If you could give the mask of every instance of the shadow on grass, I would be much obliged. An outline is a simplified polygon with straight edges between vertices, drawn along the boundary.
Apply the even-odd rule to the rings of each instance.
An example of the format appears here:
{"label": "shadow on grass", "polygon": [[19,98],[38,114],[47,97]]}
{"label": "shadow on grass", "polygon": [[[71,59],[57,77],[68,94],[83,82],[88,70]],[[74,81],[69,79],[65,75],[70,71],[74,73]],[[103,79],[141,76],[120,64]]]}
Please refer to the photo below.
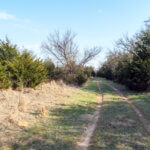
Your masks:
{"label": "shadow on grass", "polygon": [[137,96],[139,95],[135,96],[134,98],[134,96],[131,98],[129,99],[133,102],[134,106],[135,104],[136,106],[143,114],[149,121],[150,119],[150,96],[149,98],[146,94],[145,96],[143,95]]}
{"label": "shadow on grass", "polygon": [[146,100],[150,101],[150,92],[148,92],[144,91],[146,92],[138,91],[139,92],[131,90],[124,85],[117,82],[114,82],[114,81],[103,78],[99,78],[99,80],[105,80],[103,81],[107,82],[116,88],[117,88],[123,93],[127,96],[139,95],[141,99],[142,100]]}
{"label": "shadow on grass", "polygon": [[150,93],[148,92],[142,92],[132,91],[126,88],[125,86],[115,82],[108,80],[102,79],[104,80],[120,90],[124,95],[130,99],[133,103],[143,114],[149,121],[150,119],[150,108],[149,110],[150,106]]}
{"label": "shadow on grass", "polygon": [[[46,120],[40,122],[40,125],[38,124],[26,130],[22,133],[23,135],[19,140],[19,142],[14,142],[11,146],[13,150],[33,150],[31,149],[38,150],[74,150],[75,148],[76,143],[79,139],[81,135],[83,132],[85,126],[88,121],[80,117],[81,114],[91,113],[96,109],[92,106],[94,106],[98,104],[94,102],[88,102],[88,104],[87,105],[80,105],[80,103],[75,105],[63,105],[65,104],[56,105],[55,108],[51,109],[49,113],[49,115]],[[81,103],[82,104],[82,100]]]}
{"label": "shadow on grass", "polygon": [[[67,141],[65,142],[61,140],[57,139],[57,140],[56,142],[54,138],[55,143],[54,141],[54,143],[50,143],[46,141],[43,139],[44,140],[37,139],[33,139],[33,140],[26,144],[27,145],[17,144],[13,144],[12,147],[13,150],[61,150],[61,147],[63,147],[63,149],[67,149],[68,147],[68,145],[72,145],[72,144],[69,140],[67,143]],[[59,144],[61,143],[62,145]]]}
{"label": "shadow on grass", "polygon": [[19,139],[19,142],[13,143],[11,147],[12,147],[13,150],[32,150],[30,149],[39,150],[74,150],[75,145],[83,131],[83,127],[86,125],[87,121],[80,118],[80,115],[86,113],[90,113],[94,111],[93,107],[88,106],[74,105],[69,105],[65,106],[60,106],[50,111],[50,117],[45,121],[47,122],[43,121],[40,125],[41,126],[34,126],[25,131],[24,132],[24,136]]}
{"label": "shadow on grass", "polygon": [[[100,92],[98,90],[97,84],[99,82],[97,79],[96,80],[95,79],[91,79],[88,84],[90,85],[83,88],[82,88],[83,91],[91,92],[95,94],[98,94]],[[92,81],[95,81],[95,82],[92,82]],[[97,82],[97,83],[96,83]]]}
{"label": "shadow on grass", "polygon": [[122,148],[142,150],[150,148],[148,145],[149,141],[147,140],[150,138],[146,133],[146,132],[142,127],[137,118],[132,110],[129,109],[126,103],[127,102],[103,102],[103,107],[101,111],[101,115],[100,119],[98,123],[98,126],[95,132],[95,136],[92,141],[91,148],[91,150],[97,150],[101,149],[106,150],[117,149],[121,147],[118,146],[124,146]]}
{"label": "shadow on grass", "polygon": [[104,94],[104,98],[103,107],[101,108],[100,117],[97,128],[91,142],[90,150],[98,150],[103,149],[101,150],[124,149],[132,149],[139,150],[150,149],[150,138],[140,123],[138,118],[134,112],[130,107],[128,103],[120,98],[117,97],[113,90],[106,85],[102,83],[101,82],[101,86]]}

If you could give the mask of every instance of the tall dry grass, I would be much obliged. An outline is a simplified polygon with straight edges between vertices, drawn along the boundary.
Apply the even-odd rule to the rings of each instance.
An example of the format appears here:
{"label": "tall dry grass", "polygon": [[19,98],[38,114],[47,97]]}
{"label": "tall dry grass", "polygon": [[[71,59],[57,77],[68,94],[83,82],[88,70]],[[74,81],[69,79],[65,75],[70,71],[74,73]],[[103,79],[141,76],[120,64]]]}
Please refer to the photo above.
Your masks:
{"label": "tall dry grass", "polygon": [[35,89],[25,88],[20,91],[16,91],[11,89],[5,90],[1,90],[0,93],[0,145],[5,143],[14,139],[18,132],[22,132],[20,131],[30,126],[38,120],[38,117],[43,117],[47,115],[48,115],[48,110],[50,109],[57,104],[66,103],[65,99],[66,97],[70,97],[72,92],[73,92],[74,88],[66,85],[61,81],[58,82],[52,81],[48,83],[43,83],[36,87]]}

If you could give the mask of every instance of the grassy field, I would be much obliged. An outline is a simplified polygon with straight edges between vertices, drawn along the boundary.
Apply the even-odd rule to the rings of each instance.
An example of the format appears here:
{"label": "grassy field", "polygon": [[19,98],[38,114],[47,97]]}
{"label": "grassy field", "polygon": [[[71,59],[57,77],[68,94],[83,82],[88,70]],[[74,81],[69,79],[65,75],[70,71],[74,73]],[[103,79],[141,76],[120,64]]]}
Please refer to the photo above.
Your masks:
{"label": "grassy field", "polygon": [[[0,146],[0,150],[33,150],[31,149],[40,150],[75,150],[76,144],[80,139],[89,121],[87,117],[82,117],[87,114],[91,114],[94,112],[97,105],[99,93],[98,95],[97,81],[101,79],[96,79],[88,81],[86,86],[79,88],[73,88],[69,87],[64,89],[64,93],[56,91],[62,87],[56,87],[53,93],[56,98],[57,102],[51,106],[48,115],[39,117],[37,115],[37,120],[36,124],[27,127],[23,129],[20,133],[15,135],[16,137],[15,139],[6,145]],[[132,110],[127,102],[119,97],[112,89],[105,84],[101,80],[100,83],[102,89],[103,95],[103,102],[102,107],[100,111],[100,116],[97,127],[91,140],[89,150],[114,150],[118,149],[135,150],[150,150],[150,138],[144,129],[142,125],[134,111]],[[108,80],[106,81],[118,88],[131,99],[136,106],[143,112],[145,116],[150,117],[150,110],[147,108],[150,108],[149,99],[150,93],[137,93],[129,91],[125,87]],[[45,100],[45,104],[48,102],[48,96],[51,96],[46,94],[45,98],[41,92],[41,96],[47,100]],[[47,93],[48,93],[50,89],[47,87]],[[34,93],[30,93],[30,97]],[[38,104],[42,99],[40,98]],[[33,107],[34,105],[37,103],[33,103]],[[24,115],[27,113],[25,111]],[[31,115],[36,115],[36,113],[34,114]]]}
{"label": "grassy field", "polygon": [[100,83],[103,93],[103,104],[100,113],[100,118],[98,122],[97,128],[92,138],[91,143],[90,150],[101,150],[99,149],[106,150],[122,149],[131,150],[149,150],[150,148],[150,136],[148,136],[146,132],[143,128],[138,118],[129,105],[126,101],[121,99],[114,91],[102,82]]}
{"label": "grassy field", "polygon": [[29,128],[24,130],[24,132],[23,132],[18,135],[19,139],[11,143],[11,149],[16,150],[27,150],[31,149],[42,150],[73,150],[75,146],[77,141],[79,141],[81,135],[88,121],[88,120],[81,118],[80,115],[85,114],[89,114],[93,112],[94,111],[97,104],[98,98],[98,92],[97,85],[95,82],[89,81],[85,87],[78,89],[74,90],[71,96],[71,97],[65,99],[61,104],[57,104],[56,106],[51,108],[47,117],[43,118],[41,118],[37,124]]}
{"label": "grassy field", "polygon": [[124,86],[113,82],[109,80],[106,81],[112,85],[117,88],[132,101],[135,106],[136,104],[136,106],[144,115],[146,117],[150,120],[150,92],[136,92],[129,90]]}

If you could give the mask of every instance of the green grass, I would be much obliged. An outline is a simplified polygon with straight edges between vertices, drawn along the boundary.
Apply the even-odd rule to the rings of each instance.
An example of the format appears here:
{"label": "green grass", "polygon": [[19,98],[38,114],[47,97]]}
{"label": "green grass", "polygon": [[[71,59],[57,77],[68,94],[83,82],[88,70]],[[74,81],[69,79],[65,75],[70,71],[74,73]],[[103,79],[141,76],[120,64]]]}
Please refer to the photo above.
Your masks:
{"label": "green grass", "polygon": [[39,150],[73,150],[75,147],[76,143],[80,138],[87,123],[87,120],[85,120],[81,119],[80,115],[82,114],[93,113],[97,104],[98,98],[98,92],[97,85],[95,82],[89,81],[86,87],[75,90],[70,98],[67,98],[67,104],[61,104],[54,107],[50,109],[48,118],[40,119],[38,123],[35,125],[26,130],[21,134],[19,135],[20,137],[18,141],[13,143],[11,147],[14,150],[28,150],[32,148],[32,149]]}
{"label": "green grass", "polygon": [[123,100],[110,88],[102,82],[101,81],[101,86],[103,93],[103,104],[100,113],[100,119],[99,119],[97,127],[92,138],[91,143],[90,150],[101,150],[99,149],[106,150],[124,149],[129,150],[146,150],[150,149],[150,136],[148,136],[146,132],[143,128],[138,118],[135,113],[130,107],[128,103],[124,100]]}
{"label": "green grass", "polygon": [[128,89],[124,86],[116,83],[109,80],[106,81],[111,84],[115,87],[119,89],[120,89],[121,92],[125,94],[123,95],[126,95],[133,103],[143,114],[145,116],[150,120],[150,92],[138,92],[132,91]]}

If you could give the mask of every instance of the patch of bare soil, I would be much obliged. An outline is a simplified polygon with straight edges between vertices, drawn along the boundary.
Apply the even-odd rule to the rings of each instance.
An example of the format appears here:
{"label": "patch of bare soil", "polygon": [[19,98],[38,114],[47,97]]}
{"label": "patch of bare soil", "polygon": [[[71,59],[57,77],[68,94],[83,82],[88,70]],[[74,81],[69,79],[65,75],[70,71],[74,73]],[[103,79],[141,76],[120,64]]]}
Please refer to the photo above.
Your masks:
{"label": "patch of bare soil", "polygon": [[85,114],[81,116],[81,118],[86,119],[88,119],[89,122],[86,129],[83,134],[80,140],[77,144],[76,149],[79,150],[87,150],[89,146],[91,137],[93,136],[94,131],[96,128],[99,117],[100,110],[102,103],[102,98],[103,100],[102,95],[101,89],[98,81],[97,85],[98,83],[98,88],[100,93],[99,95],[99,99],[97,107],[94,113],[92,114]]}
{"label": "patch of bare soil", "polygon": [[150,120],[147,119],[141,112],[128,98],[118,89],[117,89],[108,83],[104,81],[103,82],[111,88],[120,96],[129,103],[131,107],[135,112],[137,116],[138,116],[146,131],[150,134]]}
{"label": "patch of bare soil", "polygon": [[50,82],[52,83],[44,83],[33,89],[26,88],[21,91],[16,91],[11,89],[7,90],[1,90],[0,93],[0,146],[3,146],[5,143],[13,141],[17,138],[18,133],[25,129],[25,128],[29,127],[36,122],[40,118],[44,116],[46,117],[49,112],[49,109],[57,104],[66,103],[65,100],[66,97],[70,97],[73,90],[74,90],[73,87],[70,87],[66,85],[62,82],[57,83],[54,81]]}

